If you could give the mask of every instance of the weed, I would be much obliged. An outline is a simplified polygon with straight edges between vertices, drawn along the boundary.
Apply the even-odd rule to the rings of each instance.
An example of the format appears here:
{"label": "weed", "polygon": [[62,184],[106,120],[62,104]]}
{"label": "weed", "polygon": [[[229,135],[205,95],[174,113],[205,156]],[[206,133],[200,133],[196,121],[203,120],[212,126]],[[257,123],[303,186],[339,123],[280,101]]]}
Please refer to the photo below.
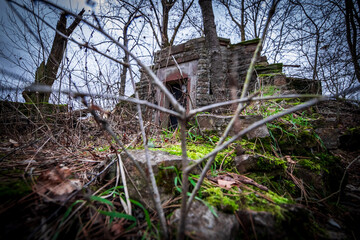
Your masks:
{"label": "weed", "polygon": [[101,152],[105,152],[109,150],[110,148],[110,146],[101,146],[103,147],[95,148],[95,150]]}

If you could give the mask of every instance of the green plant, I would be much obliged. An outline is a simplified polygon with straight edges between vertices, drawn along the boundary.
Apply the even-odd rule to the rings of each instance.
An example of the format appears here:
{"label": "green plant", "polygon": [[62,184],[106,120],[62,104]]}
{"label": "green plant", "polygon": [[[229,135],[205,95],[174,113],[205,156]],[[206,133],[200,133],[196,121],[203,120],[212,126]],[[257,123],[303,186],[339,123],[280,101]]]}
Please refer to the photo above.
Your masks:
{"label": "green plant", "polygon": [[110,148],[110,146],[102,146],[104,147],[95,148],[96,151],[103,152],[108,151]]}
{"label": "green plant", "polygon": [[309,169],[318,173],[320,173],[321,169],[322,169],[320,164],[315,162],[308,159],[302,159],[298,161],[299,164]]}

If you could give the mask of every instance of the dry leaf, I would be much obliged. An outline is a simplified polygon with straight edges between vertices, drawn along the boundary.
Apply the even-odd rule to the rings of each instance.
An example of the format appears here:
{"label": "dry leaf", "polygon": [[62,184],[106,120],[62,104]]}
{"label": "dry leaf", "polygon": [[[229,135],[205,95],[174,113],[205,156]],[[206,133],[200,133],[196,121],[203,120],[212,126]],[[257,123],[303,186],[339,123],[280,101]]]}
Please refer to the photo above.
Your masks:
{"label": "dry leaf", "polygon": [[296,162],[291,159],[291,156],[287,155],[285,157],[287,162],[292,164],[296,164]]}
{"label": "dry leaf", "polygon": [[82,188],[82,182],[78,179],[67,179],[71,174],[71,170],[66,167],[61,168],[59,167],[53,168],[55,169],[45,171],[39,176],[37,184],[34,187],[35,191],[40,195],[45,196],[51,200],[57,200],[62,201],[66,199],[68,195],[72,193],[73,191],[78,190]]}
{"label": "dry leaf", "polygon": [[20,145],[18,142],[12,139],[9,139],[9,142],[15,147],[19,147]]}
{"label": "dry leaf", "polygon": [[220,187],[224,188],[229,189],[233,186],[230,185],[235,184],[235,181],[233,180],[227,181],[229,180],[224,180],[218,179],[217,182],[219,186]]}
{"label": "dry leaf", "polygon": [[113,232],[114,236],[115,236],[119,235],[125,231],[125,229],[123,225],[125,225],[122,222],[118,221],[119,222],[114,222],[111,227],[111,232]]}

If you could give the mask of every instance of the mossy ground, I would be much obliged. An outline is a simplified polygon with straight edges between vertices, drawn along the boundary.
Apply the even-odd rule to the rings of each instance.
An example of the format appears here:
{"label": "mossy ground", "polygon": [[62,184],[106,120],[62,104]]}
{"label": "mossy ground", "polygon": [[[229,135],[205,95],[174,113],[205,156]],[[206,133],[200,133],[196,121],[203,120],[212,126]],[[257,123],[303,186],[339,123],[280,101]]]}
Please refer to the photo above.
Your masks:
{"label": "mossy ground", "polygon": [[[229,190],[205,180],[198,196],[221,211],[233,213],[240,210],[265,211],[274,215],[277,220],[292,222],[287,211],[289,205],[296,203],[295,199],[299,199],[306,192],[311,197],[326,197],[334,188],[339,181],[341,173],[338,168],[339,159],[328,152],[320,138],[316,133],[312,122],[317,121],[322,117],[311,108],[303,111],[292,113],[267,124],[271,136],[264,138],[258,138],[250,140],[245,137],[237,141],[218,154],[212,168],[211,176],[215,177],[223,172],[217,171],[222,163],[224,167],[220,170],[237,173],[233,160],[237,153],[237,147],[243,148],[243,153],[257,155],[257,168],[245,175],[270,189],[268,193],[253,186],[249,186],[245,188],[233,187]],[[195,160],[203,157],[213,150],[219,138],[215,133],[211,132],[202,135],[193,134],[188,138],[187,151],[188,157]],[[252,104],[246,109],[246,114],[260,115],[267,117],[282,111],[286,108],[300,104],[304,101],[298,99],[282,100],[269,101],[261,105]],[[169,152],[170,154],[181,155],[181,144],[164,144],[159,150]],[[302,169],[315,177],[304,179],[304,186],[294,180],[302,178],[296,174]],[[268,87],[263,89],[265,95],[273,95],[277,93],[277,87]],[[321,190],[316,187],[327,185]],[[315,181],[321,179],[321,183]]]}
{"label": "mossy ground", "polygon": [[16,199],[19,199],[31,193],[32,189],[28,182],[24,181],[22,177],[15,177],[24,172],[22,170],[12,169],[14,170],[10,170],[6,169],[8,170],[0,170],[1,181],[0,182],[0,202],[5,202]]}

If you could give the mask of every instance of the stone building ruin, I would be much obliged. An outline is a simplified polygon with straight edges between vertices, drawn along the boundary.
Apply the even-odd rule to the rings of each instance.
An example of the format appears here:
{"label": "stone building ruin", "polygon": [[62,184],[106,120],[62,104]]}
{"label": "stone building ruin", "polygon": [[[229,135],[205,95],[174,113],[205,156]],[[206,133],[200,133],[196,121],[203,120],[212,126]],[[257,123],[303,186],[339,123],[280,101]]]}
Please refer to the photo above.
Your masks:
{"label": "stone building ruin", "polygon": [[[173,94],[178,101],[188,110],[207,105],[213,103],[228,100],[235,97],[239,97],[251,59],[257,46],[259,39],[255,39],[234,44],[231,44],[229,39],[219,38],[223,62],[224,74],[225,78],[215,86],[211,86],[209,79],[209,64],[209,56],[205,44],[205,38],[197,38],[182,44],[165,48],[155,53],[154,64],[151,68],[159,78]],[[265,84],[276,85],[285,89],[299,89],[295,92],[302,93],[307,93],[319,91],[318,85],[303,79],[299,79],[287,78],[282,72],[283,65],[281,63],[275,64],[268,64],[266,57],[259,56],[248,92],[253,92]],[[151,83],[150,79],[145,72],[142,72],[140,82],[136,85],[141,98],[167,108],[171,108],[169,101],[165,98],[164,94]],[[154,112],[153,119],[156,124],[163,127],[173,126],[177,124],[177,120],[167,114],[158,112]],[[215,113],[230,113],[231,107],[227,107],[222,109],[217,109]]]}

